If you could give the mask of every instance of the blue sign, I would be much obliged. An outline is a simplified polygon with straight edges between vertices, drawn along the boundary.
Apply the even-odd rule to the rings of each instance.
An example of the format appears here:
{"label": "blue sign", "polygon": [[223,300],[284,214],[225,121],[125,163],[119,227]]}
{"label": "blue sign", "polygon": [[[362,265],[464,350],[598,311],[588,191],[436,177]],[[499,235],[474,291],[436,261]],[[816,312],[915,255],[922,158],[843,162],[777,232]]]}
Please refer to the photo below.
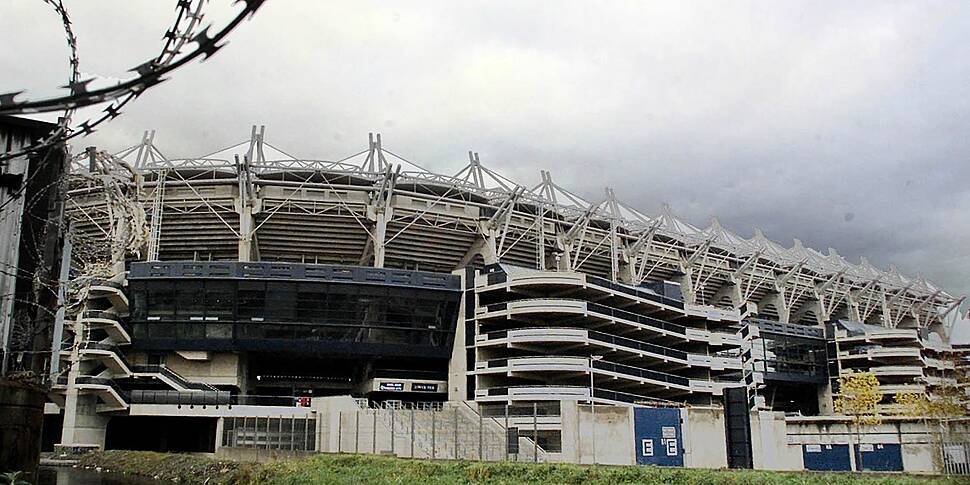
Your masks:
{"label": "blue sign", "polygon": [[637,463],[639,465],[674,466],[683,467],[683,440],[681,430],[680,410],[669,408],[646,408],[636,407],[634,411],[634,429]]}
{"label": "blue sign", "polygon": [[823,444],[809,444],[803,446],[803,456],[804,466],[806,470],[827,471],[851,471],[849,445]]}
{"label": "blue sign", "polygon": [[901,451],[901,446],[898,444],[866,444],[864,443],[859,445],[859,452],[856,456],[856,464],[857,470],[878,471],[903,471],[903,465]]}

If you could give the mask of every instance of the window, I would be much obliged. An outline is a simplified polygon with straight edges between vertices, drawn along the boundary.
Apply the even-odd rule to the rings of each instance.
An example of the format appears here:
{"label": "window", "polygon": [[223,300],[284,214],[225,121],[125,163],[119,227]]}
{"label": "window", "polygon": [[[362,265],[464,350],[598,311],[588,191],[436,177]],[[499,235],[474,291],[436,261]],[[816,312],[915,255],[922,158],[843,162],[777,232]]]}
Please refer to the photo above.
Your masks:
{"label": "window", "polygon": [[130,284],[131,306],[131,314],[132,320],[139,321],[145,320],[147,316],[148,300],[148,296],[145,284],[141,282],[132,282]]}
{"label": "window", "polygon": [[229,321],[233,319],[233,315],[235,299],[235,284],[230,281],[207,281],[205,284],[205,321]]}
{"label": "window", "polygon": [[306,322],[323,323],[326,319],[326,305],[327,295],[321,285],[313,284],[300,284],[297,297],[296,319],[300,322]]}
{"label": "window", "polygon": [[176,287],[176,304],[177,308],[176,312],[178,320],[196,320],[200,321],[203,319],[205,310],[205,301],[202,281],[180,281]]}
{"label": "window", "polygon": [[297,284],[293,283],[275,282],[276,281],[267,283],[266,302],[266,319],[269,321],[291,321],[295,320],[296,310]]}
{"label": "window", "polygon": [[237,317],[240,322],[253,321],[260,321],[266,317],[265,307],[266,285],[264,282],[241,281],[238,285],[238,302]]}
{"label": "window", "polygon": [[154,281],[146,284],[147,314],[148,320],[174,320],[176,307],[175,300],[174,283],[170,281]]}

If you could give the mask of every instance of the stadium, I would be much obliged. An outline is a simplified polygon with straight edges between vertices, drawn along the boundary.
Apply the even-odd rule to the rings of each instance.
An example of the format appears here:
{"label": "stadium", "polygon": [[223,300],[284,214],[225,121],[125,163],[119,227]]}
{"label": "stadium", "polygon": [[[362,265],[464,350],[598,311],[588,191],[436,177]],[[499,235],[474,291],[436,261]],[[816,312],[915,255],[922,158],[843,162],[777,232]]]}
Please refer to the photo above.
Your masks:
{"label": "stadium", "polygon": [[[70,225],[75,304],[66,317],[55,370],[60,369],[50,420],[62,420],[58,445],[208,451],[273,445],[259,438],[263,425],[293,450],[348,451],[340,429],[356,429],[352,448],[378,450],[386,426],[392,454],[401,428],[393,410],[455,414],[445,425],[431,417],[431,434],[456,436],[451,445],[436,451],[461,457],[459,430],[476,425],[480,459],[490,434],[515,449],[528,448],[537,461],[589,461],[581,436],[592,435],[592,461],[659,464],[641,439],[641,409],[680,412],[681,443],[713,436],[721,448],[712,456],[673,447],[686,466],[811,468],[816,446],[849,446],[848,430],[839,435],[826,426],[847,426],[835,408],[840,376],[860,369],[874,372],[884,397],[878,406],[889,412],[900,394],[932,395],[937,388],[956,386],[956,355],[948,339],[962,300],[925,280],[843,259],[836,251],[775,243],[758,230],[748,239],[722,227],[716,219],[703,229],[679,218],[667,207],[649,214],[622,202],[610,188],[594,201],[568,191],[543,170],[538,185],[521,185],[486,167],[475,152],[451,176],[433,173],[383,147],[381,135],[370,135],[366,149],[337,161],[297,159],[264,140],[264,127],[253,127],[249,140],[198,158],[168,159],[148,132],[136,146],[111,154],[91,148],[74,158],[66,211]],[[610,433],[599,435],[601,419],[629,414],[629,458],[609,458]],[[768,428],[786,430],[801,429],[796,458],[771,458]],[[372,413],[373,423],[361,432],[360,411]],[[411,455],[418,425],[410,415]],[[340,397],[353,405],[333,414]],[[905,455],[904,441],[876,443],[896,447]]]}

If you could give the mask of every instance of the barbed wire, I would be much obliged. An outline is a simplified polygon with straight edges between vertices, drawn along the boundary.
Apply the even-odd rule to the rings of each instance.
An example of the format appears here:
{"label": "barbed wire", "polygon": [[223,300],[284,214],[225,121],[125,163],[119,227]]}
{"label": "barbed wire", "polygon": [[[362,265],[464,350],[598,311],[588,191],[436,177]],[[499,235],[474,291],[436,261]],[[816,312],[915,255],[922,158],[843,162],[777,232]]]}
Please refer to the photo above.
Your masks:
{"label": "barbed wire", "polygon": [[[177,0],[175,20],[163,37],[165,41],[161,50],[157,56],[129,70],[136,73],[135,77],[112,86],[91,90],[87,87],[95,78],[81,79],[77,43],[71,27],[72,22],[61,0],[42,0],[54,8],[61,18],[68,41],[72,71],[66,88],[70,90],[70,94],[43,99],[20,101],[16,99],[24,90],[0,94],[0,115],[32,114],[59,111],[65,112],[54,131],[33,143],[11,152],[0,153],[0,163],[13,158],[37,152],[58,143],[64,143],[74,138],[91,134],[100,125],[119,116],[126,105],[150,88],[167,80],[166,75],[200,57],[205,61],[226,45],[225,38],[243,21],[251,17],[266,0],[235,0],[235,4],[243,3],[244,7],[235,17],[213,35],[210,35],[211,24],[202,27],[203,10],[206,0]],[[109,102],[100,115],[72,126],[71,119],[76,109]]]}

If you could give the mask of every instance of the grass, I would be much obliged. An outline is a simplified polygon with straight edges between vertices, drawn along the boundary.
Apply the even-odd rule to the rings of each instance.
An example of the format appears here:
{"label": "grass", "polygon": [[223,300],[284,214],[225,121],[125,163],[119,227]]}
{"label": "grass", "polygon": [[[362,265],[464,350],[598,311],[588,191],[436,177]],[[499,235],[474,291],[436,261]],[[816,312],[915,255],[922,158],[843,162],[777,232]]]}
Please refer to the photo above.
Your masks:
{"label": "grass", "polygon": [[911,475],[713,470],[625,466],[593,466],[558,464],[543,464],[416,460],[370,455],[320,454],[302,459],[279,461],[263,464],[242,464],[195,455],[142,452],[111,451],[84,456],[80,466],[99,467],[103,470],[158,478],[183,484],[231,485],[370,484],[521,484],[526,483],[546,485],[561,484],[589,485],[596,484],[647,484],[682,485],[692,484],[781,485],[844,485],[915,484],[954,485],[968,483],[964,478],[923,477]]}

